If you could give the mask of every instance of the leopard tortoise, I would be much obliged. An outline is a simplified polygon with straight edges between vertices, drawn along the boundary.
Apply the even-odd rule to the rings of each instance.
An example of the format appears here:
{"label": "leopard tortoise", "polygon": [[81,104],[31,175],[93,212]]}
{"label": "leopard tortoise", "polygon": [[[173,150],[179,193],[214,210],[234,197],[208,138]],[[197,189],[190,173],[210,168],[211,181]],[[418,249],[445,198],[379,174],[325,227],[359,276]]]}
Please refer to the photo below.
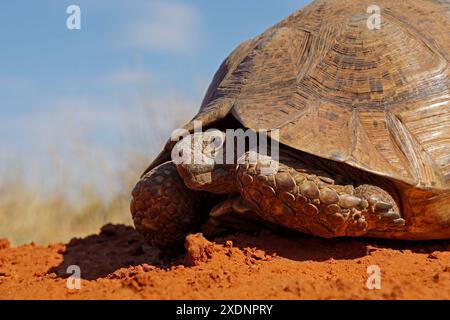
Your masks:
{"label": "leopard tortoise", "polygon": [[375,1],[380,10],[379,25],[371,28],[373,0],[318,0],[298,11],[254,39],[243,43],[223,62],[207,92],[198,115],[184,128],[192,133],[195,121],[201,121],[204,128],[266,130],[278,130],[281,151],[277,161],[278,171],[268,175],[262,173],[260,159],[252,163],[250,151],[245,149],[236,165],[174,163],[171,156],[177,141],[169,141],[162,152],[146,171],[132,193],[131,211],[136,227],[148,241],[162,248],[177,244],[190,232],[198,229],[207,219],[252,212],[262,220],[305,233],[327,238],[347,236],[354,237],[361,236],[411,240],[442,239],[450,236],[450,2],[441,0]]}

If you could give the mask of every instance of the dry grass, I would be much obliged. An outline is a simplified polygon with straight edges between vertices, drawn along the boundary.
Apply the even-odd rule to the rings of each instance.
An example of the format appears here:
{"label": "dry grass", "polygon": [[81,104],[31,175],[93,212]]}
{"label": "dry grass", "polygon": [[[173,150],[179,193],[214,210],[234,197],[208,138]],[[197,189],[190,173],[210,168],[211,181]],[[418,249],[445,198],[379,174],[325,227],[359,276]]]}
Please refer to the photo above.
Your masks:
{"label": "dry grass", "polygon": [[[43,165],[46,169],[32,169],[31,174],[34,178],[31,183],[22,167],[9,168],[0,181],[0,238],[7,238],[15,245],[32,242],[43,244],[67,241],[74,237],[81,237],[98,232],[99,228],[107,223],[115,223],[132,224],[129,211],[130,193],[142,172],[159,150],[172,130],[182,125],[193,115],[196,105],[172,98],[165,106],[153,105],[141,105],[133,109],[128,108],[122,115],[133,118],[126,130],[122,133],[122,142],[120,146],[102,148],[88,140],[73,138],[82,136],[78,131],[71,134],[64,132],[64,144],[75,146],[76,154],[69,157],[58,149],[48,150]],[[31,154],[30,159],[26,159],[29,164],[34,162]]]}
{"label": "dry grass", "polygon": [[[129,212],[130,191],[137,180],[138,176],[144,165],[130,167],[128,172],[119,172],[115,175],[110,177],[101,190],[88,182],[78,185],[62,185],[58,188],[54,188],[50,191],[42,192],[38,186],[29,184],[19,175],[10,175],[13,177],[3,181],[0,194],[0,238],[8,238],[16,245],[33,241],[37,243],[44,244],[55,242],[65,242],[75,236],[79,237],[98,232],[99,228],[107,223],[119,223],[128,224],[132,223]],[[112,185],[120,185],[113,189]]]}

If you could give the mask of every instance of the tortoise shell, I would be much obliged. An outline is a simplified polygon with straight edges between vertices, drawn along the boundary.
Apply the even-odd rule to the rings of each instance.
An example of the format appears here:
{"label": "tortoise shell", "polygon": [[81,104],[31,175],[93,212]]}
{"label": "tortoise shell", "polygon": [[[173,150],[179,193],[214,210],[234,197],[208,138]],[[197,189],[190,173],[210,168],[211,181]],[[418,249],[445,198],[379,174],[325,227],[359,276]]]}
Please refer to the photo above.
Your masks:
{"label": "tortoise shell", "polygon": [[[254,39],[241,44],[224,62],[215,76],[203,102],[199,114],[193,119],[203,121],[204,125],[214,124],[231,113],[246,129],[280,129],[280,143],[315,156],[347,164],[354,167],[419,189],[445,191],[450,189],[450,3],[446,1],[419,0],[397,1],[378,0],[377,4],[381,10],[381,23],[377,29],[369,28],[368,21],[373,13],[367,11],[374,1],[354,0],[325,0],[314,2],[276,25]],[[192,129],[192,122],[185,128]]]}

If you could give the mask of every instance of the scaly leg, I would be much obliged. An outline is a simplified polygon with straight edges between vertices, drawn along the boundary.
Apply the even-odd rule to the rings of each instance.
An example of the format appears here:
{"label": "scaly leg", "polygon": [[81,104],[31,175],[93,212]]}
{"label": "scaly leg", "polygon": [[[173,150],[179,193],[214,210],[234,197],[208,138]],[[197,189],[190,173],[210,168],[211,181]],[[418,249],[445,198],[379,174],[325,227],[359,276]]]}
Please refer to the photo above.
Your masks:
{"label": "scaly leg", "polygon": [[356,186],[335,184],[334,180],[328,174],[314,169],[314,167],[291,158],[282,159],[279,164],[279,170],[274,174],[265,176],[261,173],[261,169],[266,165],[268,159],[254,164],[248,159],[257,159],[246,154],[244,164],[239,165],[236,176],[239,190],[243,197],[255,210],[265,220],[307,233],[327,238],[346,236],[361,236],[370,234],[371,230],[388,233],[403,229],[406,221],[400,217],[398,206],[389,193],[379,187],[368,185],[362,185]]}
{"label": "scaly leg", "polygon": [[132,193],[131,212],[136,228],[144,237],[147,242],[162,249],[170,249],[182,245],[186,236],[191,232],[198,230],[202,223],[206,220],[209,209],[208,204],[208,196],[204,193],[191,190],[187,188],[177,172],[176,167],[172,162],[167,162],[157,167],[144,176],[141,181],[137,184]]}

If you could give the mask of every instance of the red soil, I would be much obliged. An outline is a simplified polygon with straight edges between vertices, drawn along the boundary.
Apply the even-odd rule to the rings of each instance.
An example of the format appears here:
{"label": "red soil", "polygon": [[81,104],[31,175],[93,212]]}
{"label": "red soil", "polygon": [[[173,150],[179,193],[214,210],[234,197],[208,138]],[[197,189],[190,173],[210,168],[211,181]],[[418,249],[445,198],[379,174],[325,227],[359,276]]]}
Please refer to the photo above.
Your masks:
{"label": "red soil", "polygon": [[[131,227],[107,225],[100,234],[81,239],[74,239],[68,244],[59,244],[42,247],[33,244],[12,248],[7,240],[0,240],[0,299],[411,299],[450,299],[450,241],[443,241],[419,243],[386,241],[365,239],[361,240],[343,239],[332,241],[308,237],[284,237],[264,232],[258,235],[231,235],[211,242],[199,235],[189,236],[186,241],[187,253],[169,262],[160,260],[158,251],[144,244]],[[78,265],[81,269],[81,290],[69,290],[66,286],[67,268],[71,265]],[[368,290],[366,284],[368,277],[367,268],[376,264],[381,270],[381,290]]]}

